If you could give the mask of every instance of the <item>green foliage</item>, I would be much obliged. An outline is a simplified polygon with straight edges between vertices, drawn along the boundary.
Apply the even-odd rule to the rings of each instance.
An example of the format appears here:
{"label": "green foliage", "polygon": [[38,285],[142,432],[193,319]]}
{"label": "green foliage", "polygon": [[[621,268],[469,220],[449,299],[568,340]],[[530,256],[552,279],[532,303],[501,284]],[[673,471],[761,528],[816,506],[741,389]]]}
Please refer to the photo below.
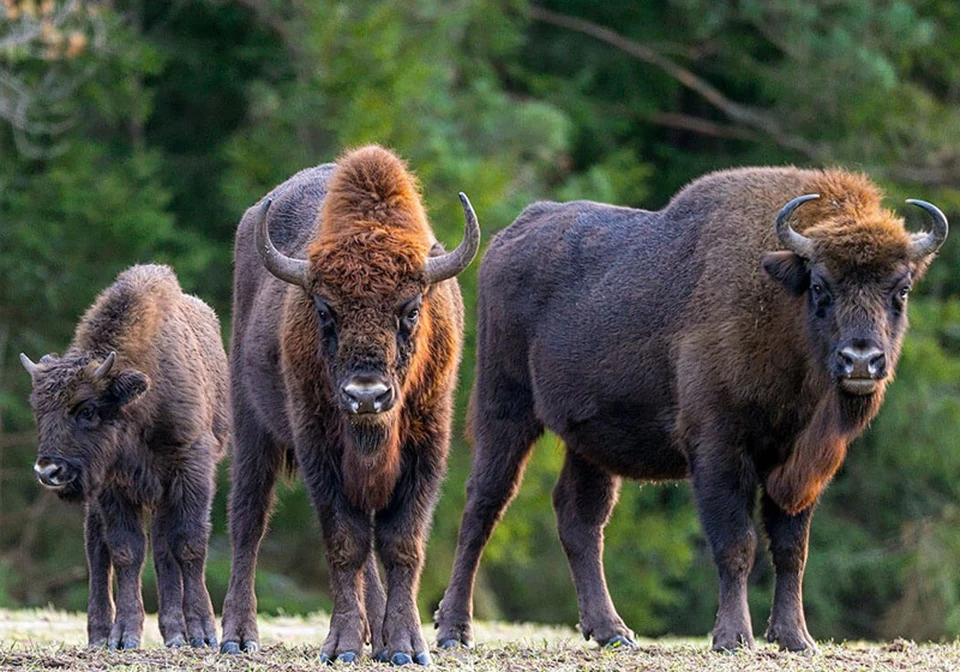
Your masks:
{"label": "green foliage", "polygon": [[[534,199],[588,199],[649,208],[661,207],[681,185],[711,169],[755,163],[842,164],[867,171],[884,184],[892,205],[909,196],[933,200],[950,213],[960,212],[960,12],[953,3],[870,0],[708,2],[704,0],[659,0],[643,3],[552,0],[544,8],[612,30],[643,48],[636,57],[579,29],[559,25],[524,0],[470,3],[326,0],[314,3],[212,0],[96,5],[103,41],[68,64],[21,52],[0,53],[0,64],[33,82],[54,67],[88,73],[52,112],[72,126],[36,146],[58,151],[23,152],[21,129],[0,124],[0,604],[85,606],[80,512],[41,494],[33,481],[29,383],[15,359],[21,349],[35,356],[66,347],[78,316],[118,271],[132,263],[156,260],[173,264],[186,288],[214,304],[229,331],[232,239],[238,217],[263,193],[303,167],[333,160],[343,149],[373,141],[395,148],[418,173],[437,237],[453,246],[463,231],[456,191],[470,194],[487,241]],[[960,634],[960,485],[960,452],[953,449],[960,421],[960,247],[953,236],[919,289],[897,379],[872,430],[852,448],[845,469],[824,497],[815,520],[805,590],[810,628],[816,637],[945,637]],[[716,578],[686,486],[626,483],[606,534],[606,573],[620,613],[639,634],[705,634],[716,609]],[[478,583],[477,616],[573,624],[577,617],[573,588],[555,529],[549,494],[563,461],[563,444],[548,435],[535,447],[522,488],[487,549]],[[302,612],[330,606],[316,520],[302,487],[295,481],[282,488],[257,575],[263,612]],[[437,605],[449,578],[471,455],[463,436],[463,414],[473,375],[476,264],[462,276],[468,326],[449,473],[436,518],[419,600],[426,615]],[[224,468],[215,505],[208,578],[215,605],[221,605],[230,567],[224,510],[228,479]],[[767,619],[774,572],[762,555],[753,578],[751,609],[758,632]]]}

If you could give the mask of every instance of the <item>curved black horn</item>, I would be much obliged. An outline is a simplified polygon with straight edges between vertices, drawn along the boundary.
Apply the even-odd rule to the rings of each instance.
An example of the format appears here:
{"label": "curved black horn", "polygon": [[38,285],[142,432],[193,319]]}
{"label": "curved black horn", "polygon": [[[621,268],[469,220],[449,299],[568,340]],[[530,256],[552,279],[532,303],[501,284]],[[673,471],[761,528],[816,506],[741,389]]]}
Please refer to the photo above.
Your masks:
{"label": "curved black horn", "polygon": [[813,240],[794,231],[788,222],[789,217],[796,208],[805,202],[820,198],[819,194],[807,194],[793,199],[783,207],[777,217],[776,224],[776,234],[781,245],[785,248],[804,258],[811,258],[814,251]]}
{"label": "curved black horn", "polygon": [[437,257],[431,257],[427,259],[425,269],[426,280],[430,285],[455,276],[464,270],[476,256],[480,243],[480,230],[477,218],[468,198],[464,193],[460,191],[459,195],[465,216],[464,235],[460,244],[455,250]]}
{"label": "curved black horn", "polygon": [[276,277],[286,282],[307,288],[307,273],[309,265],[307,261],[289,257],[277,250],[270,239],[267,213],[272,204],[272,199],[265,199],[259,209],[255,226],[255,241],[260,258],[267,270]]}
{"label": "curved black horn", "polygon": [[944,242],[948,234],[948,220],[944,213],[934,205],[926,201],[915,199],[907,199],[907,203],[920,207],[928,213],[933,221],[933,230],[921,238],[912,242],[909,248],[909,257],[914,260],[920,259],[936,252]]}
{"label": "curved black horn", "polygon": [[21,352],[19,356],[21,363],[26,371],[32,376],[33,376],[37,368],[37,364],[32,361],[28,356]]}
{"label": "curved black horn", "polygon": [[115,351],[111,351],[104,361],[97,369],[94,374],[94,379],[98,379],[106,375],[113,367],[117,354]]}

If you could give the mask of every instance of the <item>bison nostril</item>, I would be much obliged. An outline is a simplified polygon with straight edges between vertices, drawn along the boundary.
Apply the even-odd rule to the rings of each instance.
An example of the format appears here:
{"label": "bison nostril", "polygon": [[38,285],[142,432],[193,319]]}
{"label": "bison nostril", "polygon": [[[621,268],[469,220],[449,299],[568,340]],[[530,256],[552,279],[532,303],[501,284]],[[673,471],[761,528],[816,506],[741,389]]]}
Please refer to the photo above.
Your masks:
{"label": "bison nostril", "polygon": [[885,355],[881,350],[875,347],[863,348],[846,347],[838,352],[838,359],[842,367],[844,377],[853,378],[881,378],[885,365]]}
{"label": "bison nostril", "polygon": [[61,485],[65,470],[63,466],[57,463],[46,461],[39,461],[33,466],[38,479],[43,485],[54,486]]}
{"label": "bison nostril", "polygon": [[881,377],[885,370],[885,356],[882,352],[874,356],[869,362],[868,367],[869,373],[874,377]]}
{"label": "bison nostril", "polygon": [[844,375],[850,376],[853,372],[855,361],[852,355],[847,353],[850,352],[846,349],[839,352],[838,355],[839,361],[842,367]]}
{"label": "bison nostril", "polygon": [[341,390],[348,403],[349,410],[353,413],[378,413],[388,410],[392,407],[392,399],[393,395],[391,387],[378,377],[374,378],[357,376],[342,386]]}

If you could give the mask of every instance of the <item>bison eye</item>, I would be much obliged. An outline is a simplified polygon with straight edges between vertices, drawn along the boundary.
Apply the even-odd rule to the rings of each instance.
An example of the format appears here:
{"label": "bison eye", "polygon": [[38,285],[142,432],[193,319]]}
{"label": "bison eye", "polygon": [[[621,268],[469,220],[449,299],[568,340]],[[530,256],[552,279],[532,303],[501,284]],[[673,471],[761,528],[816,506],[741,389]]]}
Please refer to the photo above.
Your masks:
{"label": "bison eye", "polygon": [[326,327],[331,325],[334,319],[332,310],[328,304],[318,297],[314,296],[313,298],[315,307],[315,310],[321,327]]}
{"label": "bison eye", "polygon": [[814,298],[818,299],[824,295],[824,290],[822,285],[814,282],[811,286],[811,291]]}
{"label": "bison eye", "polygon": [[96,425],[99,419],[96,409],[94,406],[88,404],[79,409],[76,414],[76,422],[83,427],[91,427]]}
{"label": "bison eye", "polygon": [[906,300],[910,290],[909,286],[905,286],[898,291],[898,298],[902,301]]}
{"label": "bison eye", "polygon": [[400,310],[398,316],[401,330],[408,332],[412,331],[416,324],[420,316],[423,296],[419,295],[405,304]]}

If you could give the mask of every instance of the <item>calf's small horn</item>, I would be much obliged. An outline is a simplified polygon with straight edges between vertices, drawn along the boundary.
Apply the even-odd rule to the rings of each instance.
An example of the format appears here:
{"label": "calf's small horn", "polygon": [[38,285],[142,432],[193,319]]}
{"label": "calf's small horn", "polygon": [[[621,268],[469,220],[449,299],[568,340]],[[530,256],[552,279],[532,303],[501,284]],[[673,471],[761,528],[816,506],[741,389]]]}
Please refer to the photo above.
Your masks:
{"label": "calf's small horn", "polygon": [[107,357],[97,369],[94,374],[94,378],[97,379],[101,378],[107,374],[113,367],[116,357],[116,351],[111,351]]}
{"label": "calf's small horn", "polygon": [[265,199],[258,210],[255,226],[255,241],[260,258],[267,270],[276,277],[286,282],[306,288],[309,263],[306,261],[286,256],[275,247],[270,238],[267,213],[272,204],[272,199]]}
{"label": "calf's small horn", "polygon": [[819,194],[806,194],[790,201],[782,208],[776,219],[776,234],[781,245],[786,249],[793,252],[799,256],[808,259],[812,257],[814,250],[814,245],[811,239],[794,231],[788,222],[790,216],[795,209],[805,202],[820,198]]}
{"label": "calf's small horn", "polygon": [[907,203],[920,207],[929,214],[934,224],[933,230],[910,244],[908,252],[909,256],[912,260],[917,260],[932,254],[938,250],[945,240],[948,234],[948,221],[944,213],[934,205],[926,201],[915,199],[906,199]]}
{"label": "calf's small horn", "polygon": [[28,356],[21,352],[19,356],[21,363],[26,371],[32,376],[33,376],[37,368],[37,364],[34,363]]}
{"label": "calf's small horn", "polygon": [[460,191],[459,196],[465,216],[464,235],[460,244],[455,250],[436,257],[429,257],[426,262],[424,274],[428,284],[433,284],[453,277],[460,273],[472,262],[476,255],[480,244],[480,230],[477,217],[466,194]]}

